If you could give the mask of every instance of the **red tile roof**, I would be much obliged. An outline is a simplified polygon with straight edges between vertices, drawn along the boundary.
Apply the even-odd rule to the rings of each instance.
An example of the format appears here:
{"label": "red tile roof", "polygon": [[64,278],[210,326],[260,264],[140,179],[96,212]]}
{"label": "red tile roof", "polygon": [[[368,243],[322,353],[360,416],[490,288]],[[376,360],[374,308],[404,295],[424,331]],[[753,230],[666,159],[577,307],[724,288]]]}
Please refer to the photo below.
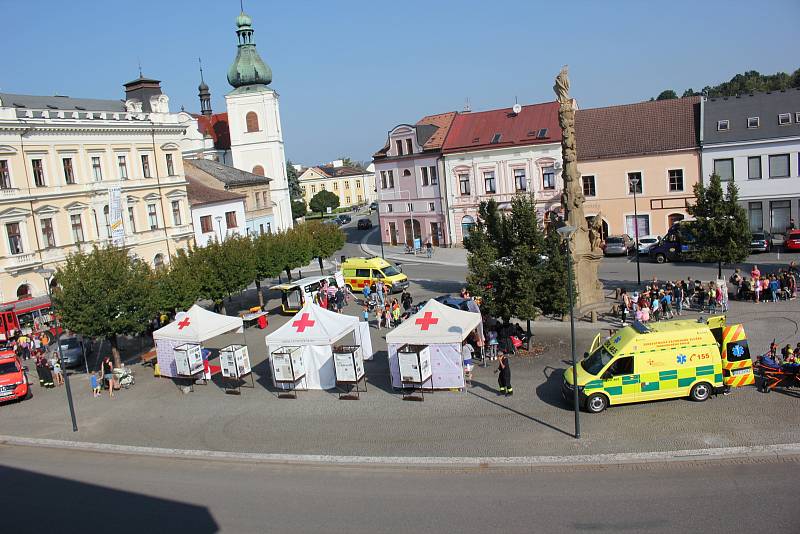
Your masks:
{"label": "red tile roof", "polygon": [[678,99],[654,101],[600,108],[577,110],[576,115],[576,141],[579,160],[662,152],[699,147],[699,107],[700,97],[687,97]]}
{"label": "red tile roof", "polygon": [[[444,153],[471,151],[489,148],[499,148],[513,146],[522,146],[561,142],[561,133],[558,121],[558,106],[557,101],[523,106],[519,114],[514,114],[511,108],[507,108],[478,112],[458,113],[453,121],[442,148]],[[545,137],[536,137],[542,128],[547,130]],[[499,135],[496,142],[491,142]]]}
{"label": "red tile roof", "polygon": [[206,133],[210,134],[214,141],[214,148],[226,150],[231,148],[231,144],[227,112],[223,113],[219,113],[209,116],[197,115],[198,124],[198,128],[201,133],[205,135]]}
{"label": "red tile roof", "polygon": [[423,145],[423,150],[437,150],[441,148],[449,131],[457,112],[447,112],[441,114],[431,115],[424,117],[417,122],[416,125],[432,125],[438,128]]}
{"label": "red tile roof", "polygon": [[220,202],[230,202],[241,201],[245,196],[221,189],[212,188],[203,184],[196,179],[186,176],[187,184],[186,189],[190,206],[195,206],[215,203]]}

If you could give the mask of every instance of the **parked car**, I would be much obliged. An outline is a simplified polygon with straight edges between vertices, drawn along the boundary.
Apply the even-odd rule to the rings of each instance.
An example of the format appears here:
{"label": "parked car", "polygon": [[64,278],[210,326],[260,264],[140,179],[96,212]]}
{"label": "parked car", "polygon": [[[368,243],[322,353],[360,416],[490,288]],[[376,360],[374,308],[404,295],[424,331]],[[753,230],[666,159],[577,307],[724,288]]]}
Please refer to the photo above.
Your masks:
{"label": "parked car", "polygon": [[352,217],[350,215],[346,214],[340,214],[335,218],[338,222],[339,225],[343,225],[351,222],[352,221]]}
{"label": "parked car", "polygon": [[82,364],[84,360],[84,351],[83,342],[78,336],[62,336],[59,341],[64,367],[67,368],[71,368],[76,367]]}
{"label": "parked car", "polygon": [[370,219],[366,218],[363,218],[358,220],[357,224],[357,228],[360,230],[367,230],[372,228],[372,223]]}
{"label": "parked car", "polygon": [[7,350],[0,352],[0,403],[13,400],[28,399],[32,397],[32,393],[27,376],[27,369],[13,351]]}
{"label": "parked car", "polygon": [[639,244],[638,250],[640,255],[648,255],[650,248],[657,244],[660,240],[662,236],[654,235],[647,235],[639,238],[638,242]]}
{"label": "parked car", "polygon": [[624,235],[611,236],[607,238],[604,252],[606,256],[615,255],[628,255],[635,250],[635,243],[633,239],[625,233]]}
{"label": "parked car", "polygon": [[792,230],[788,231],[784,240],[783,247],[788,251],[800,251],[800,230]]}
{"label": "parked car", "polygon": [[377,211],[378,209],[378,203],[377,201],[373,201],[369,206],[370,211]]}
{"label": "parked car", "polygon": [[753,232],[750,245],[751,251],[756,252],[768,252],[771,250],[772,242],[772,237],[770,233],[764,232]]}

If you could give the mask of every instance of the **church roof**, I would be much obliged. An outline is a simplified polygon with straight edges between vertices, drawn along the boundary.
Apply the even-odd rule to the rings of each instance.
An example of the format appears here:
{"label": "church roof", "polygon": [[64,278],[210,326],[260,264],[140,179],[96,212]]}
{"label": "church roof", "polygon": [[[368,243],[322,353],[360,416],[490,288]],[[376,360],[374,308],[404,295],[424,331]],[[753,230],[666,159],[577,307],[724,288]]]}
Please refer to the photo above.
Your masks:
{"label": "church roof", "polygon": [[237,34],[239,42],[236,59],[229,69],[227,77],[230,84],[237,90],[247,91],[256,89],[264,89],[272,82],[272,72],[270,68],[262,59],[257,51],[253,38],[252,18],[242,12],[237,19]]}
{"label": "church roof", "polygon": [[198,129],[202,135],[209,134],[214,141],[214,147],[217,149],[227,150],[231,148],[231,143],[227,112],[225,112],[210,115],[212,116],[196,115],[198,123]]}
{"label": "church roof", "polygon": [[185,175],[190,176],[197,169],[211,176],[224,184],[226,188],[249,185],[265,185],[272,181],[272,178],[261,176],[210,160],[204,159],[184,159]]}

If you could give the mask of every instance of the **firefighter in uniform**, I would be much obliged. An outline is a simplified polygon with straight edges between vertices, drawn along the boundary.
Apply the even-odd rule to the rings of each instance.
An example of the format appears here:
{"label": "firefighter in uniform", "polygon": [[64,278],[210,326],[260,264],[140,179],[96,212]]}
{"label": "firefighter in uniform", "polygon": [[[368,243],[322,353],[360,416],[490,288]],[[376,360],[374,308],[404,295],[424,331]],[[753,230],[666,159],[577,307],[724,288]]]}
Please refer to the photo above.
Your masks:
{"label": "firefighter in uniform", "polygon": [[498,368],[496,372],[498,372],[498,382],[500,390],[500,394],[505,394],[505,396],[513,395],[513,389],[511,383],[511,374],[510,363],[507,355],[503,352],[501,352],[498,358]]}

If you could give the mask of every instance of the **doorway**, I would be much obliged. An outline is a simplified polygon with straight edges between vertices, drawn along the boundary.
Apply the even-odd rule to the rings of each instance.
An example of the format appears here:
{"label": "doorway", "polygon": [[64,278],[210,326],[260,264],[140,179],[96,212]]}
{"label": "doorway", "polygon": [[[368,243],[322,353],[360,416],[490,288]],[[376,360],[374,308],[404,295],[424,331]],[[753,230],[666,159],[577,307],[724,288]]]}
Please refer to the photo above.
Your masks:
{"label": "doorway", "polygon": [[433,246],[440,247],[440,231],[438,222],[430,222],[430,230],[431,242]]}
{"label": "doorway", "polygon": [[397,237],[397,232],[396,223],[394,222],[389,222],[389,224],[390,243],[392,246],[396,246],[398,242]]}
{"label": "doorway", "polygon": [[[404,224],[405,241],[407,246],[414,246],[414,239],[421,239],[421,228],[419,220],[414,219],[412,223],[412,219],[405,219]],[[413,226],[413,232],[411,231]]]}

